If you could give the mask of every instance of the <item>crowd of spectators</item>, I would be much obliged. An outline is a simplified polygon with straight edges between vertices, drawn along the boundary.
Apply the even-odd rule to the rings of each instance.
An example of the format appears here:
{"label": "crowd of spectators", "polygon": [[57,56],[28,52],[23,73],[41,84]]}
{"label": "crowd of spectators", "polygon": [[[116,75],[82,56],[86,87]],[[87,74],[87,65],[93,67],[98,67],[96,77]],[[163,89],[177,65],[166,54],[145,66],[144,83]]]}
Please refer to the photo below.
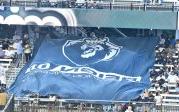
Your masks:
{"label": "crowd of spectators", "polygon": [[172,37],[168,37],[168,35],[164,34],[161,35],[160,43],[156,46],[156,51],[155,49],[156,55],[156,57],[155,64],[151,70],[150,71],[151,88],[145,90],[143,94],[138,98],[136,99],[137,101],[152,102],[156,102],[157,105],[160,105],[162,101],[162,97],[161,94],[174,94],[179,93],[179,75],[179,63],[178,56],[179,50],[177,46],[179,45],[179,42],[173,38]]}
{"label": "crowd of spectators", "polygon": [[[156,104],[160,104],[162,99],[161,94],[165,94],[164,93],[168,94],[179,93],[179,76],[178,78],[179,72],[179,60],[178,56],[179,52],[179,42],[173,38],[165,34],[161,35],[160,43],[156,46],[156,51],[155,49],[156,54],[156,58],[154,67],[150,70],[150,74],[151,86],[150,88],[145,90],[143,94],[138,98],[136,99],[137,101],[152,102],[156,102]],[[6,59],[9,58],[15,60],[19,58],[22,58],[22,54],[24,54],[27,63],[30,59],[32,54],[32,45],[29,38],[32,34],[25,33],[19,36],[16,32],[15,34],[11,40],[7,39],[5,39],[1,42],[0,49],[0,58]],[[124,108],[125,112],[133,112],[134,108],[132,105],[124,105]],[[0,81],[0,91],[4,91],[6,86],[3,81]],[[93,32],[88,35],[92,36],[96,36],[94,32]],[[3,79],[1,76],[0,74],[0,80]],[[176,86],[174,86],[170,87],[171,84]],[[175,91],[170,91],[170,90],[174,90]],[[100,34],[103,35],[105,34]]]}
{"label": "crowd of spectators", "polygon": [[[0,4],[3,6],[19,6],[17,5],[23,6],[21,5],[27,6],[42,7],[46,7],[63,8],[79,8],[96,9],[110,9],[110,10],[114,8],[114,9],[119,8],[119,9],[121,8],[123,9],[125,7],[132,10],[133,9],[135,9],[135,7],[144,7],[146,10],[147,4],[155,10],[156,9],[155,5],[159,5],[164,8],[168,8],[166,6],[162,4],[162,1],[154,0],[147,0],[141,1],[141,3],[138,2],[140,1],[130,1],[130,0],[125,2],[125,1],[112,2],[109,0],[110,1],[96,0],[34,0],[36,1],[31,0],[25,1],[27,0],[21,1],[23,0],[12,0],[8,1],[5,0],[1,1],[0,0]],[[171,9],[173,10],[176,8],[172,6],[178,5],[177,3],[173,2],[167,2]],[[141,4],[142,3],[144,4]],[[153,6],[155,7],[152,7]]]}
{"label": "crowd of spectators", "polygon": [[23,53],[28,54],[26,57],[26,61],[28,61],[30,56],[28,55],[31,54],[31,48],[30,41],[28,37],[28,34],[24,34],[24,36],[22,39],[19,35],[15,35],[14,34],[13,39],[10,40],[6,38],[7,39],[2,40],[0,47],[0,58],[10,58],[14,60],[18,58],[22,58],[21,57]]}
{"label": "crowd of spectators", "polygon": [[[29,6],[30,5],[34,4],[34,6],[41,7],[51,7],[66,8],[98,8],[98,9],[103,7],[95,2],[99,2],[99,1],[93,1],[89,2],[91,1],[86,2],[85,0],[62,0],[64,1],[58,0],[45,0],[29,1],[24,1],[26,0],[22,1],[14,0],[14,1],[12,0],[11,2],[5,1],[0,2],[1,5],[6,6],[13,5],[11,4],[16,5],[20,4],[22,5],[23,3],[27,5],[27,7],[29,2]],[[100,1],[100,3],[101,2],[103,1]]]}
{"label": "crowd of spectators", "polygon": [[58,7],[63,8],[87,8],[91,9],[95,8],[96,9],[100,9],[107,8],[108,5],[108,9],[110,4],[108,1],[108,4],[104,3],[106,4],[101,4],[104,2],[102,1],[93,1],[77,0],[69,0],[71,1],[67,0],[65,1],[55,0],[41,0],[40,4],[39,2],[39,7],[56,7],[60,8]]}
{"label": "crowd of spectators", "polygon": [[29,37],[33,35],[28,36],[30,35],[26,32],[27,33],[18,33],[18,31],[15,31],[14,35],[11,39],[7,38],[1,40],[0,43],[0,59],[2,59],[3,61],[1,62],[0,63],[0,110],[4,108],[5,105],[7,100],[6,86],[6,71],[9,69],[4,66],[3,66],[6,62],[4,60],[11,59],[12,60],[11,64],[12,64],[16,67],[18,67],[19,62],[23,60],[21,59],[25,57],[25,63],[29,61],[31,59],[32,51],[32,44]]}
{"label": "crowd of spectators", "polygon": [[23,54],[25,57],[25,61],[28,62],[31,58],[32,53],[32,49],[29,37],[27,33],[22,35],[23,36],[21,36],[16,33],[15,33],[13,37],[11,38],[13,39],[7,39],[7,38],[2,40],[0,46],[0,59],[4,59],[4,61],[0,62],[0,91],[1,89],[1,85],[6,85],[6,81],[5,74],[6,70],[7,70],[9,69],[4,66],[4,63],[6,63],[5,59],[12,59],[12,60],[11,64],[15,64],[13,65],[18,66],[20,60],[22,60],[23,56],[22,58]]}

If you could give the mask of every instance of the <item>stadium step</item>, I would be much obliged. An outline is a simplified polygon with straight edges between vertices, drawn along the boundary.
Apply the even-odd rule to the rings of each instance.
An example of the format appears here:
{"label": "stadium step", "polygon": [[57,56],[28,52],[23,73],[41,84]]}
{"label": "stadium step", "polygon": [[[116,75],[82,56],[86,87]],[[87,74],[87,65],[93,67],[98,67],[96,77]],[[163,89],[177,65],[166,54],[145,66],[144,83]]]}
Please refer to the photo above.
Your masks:
{"label": "stadium step", "polygon": [[21,61],[23,60],[20,60],[18,68],[17,68],[15,64],[12,64],[8,70],[6,72],[6,82],[7,88],[10,87],[10,86],[15,80],[18,74],[24,65],[25,64]]}

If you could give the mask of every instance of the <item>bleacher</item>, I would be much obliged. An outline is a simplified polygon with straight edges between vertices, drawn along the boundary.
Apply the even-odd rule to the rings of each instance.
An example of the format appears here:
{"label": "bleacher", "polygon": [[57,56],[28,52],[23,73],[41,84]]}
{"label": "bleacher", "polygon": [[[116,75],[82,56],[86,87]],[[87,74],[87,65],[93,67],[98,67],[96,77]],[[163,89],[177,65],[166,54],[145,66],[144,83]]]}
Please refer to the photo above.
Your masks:
{"label": "bleacher", "polygon": [[[151,73],[151,83],[152,81],[151,87],[147,90],[148,92],[153,94],[154,97],[157,91],[159,93],[161,97],[161,102],[160,106],[163,107],[163,110],[168,110],[165,112],[175,112],[179,111],[179,98],[178,94],[179,92],[177,89],[177,85],[179,82],[179,80],[175,81],[170,80],[170,78],[168,78],[169,74],[173,74],[176,80],[177,79],[179,78],[178,69],[177,67],[179,66],[178,52],[179,52],[177,48],[174,46],[170,44],[169,45],[165,45],[165,43],[160,43],[156,48],[155,52],[156,54],[156,61],[151,71],[155,71],[156,72],[153,77]],[[101,33],[105,33],[107,32],[103,29],[98,29],[92,30],[89,28],[85,28],[85,32],[89,33],[87,32],[93,31],[98,34],[98,33],[94,31],[98,30],[99,32],[99,30],[104,31]],[[166,38],[163,38],[167,41],[172,41],[173,38],[164,37]],[[160,80],[160,75],[162,75],[161,77],[164,78],[162,84],[159,83],[162,83],[158,81]],[[116,36],[116,32],[112,34],[115,34]],[[159,79],[156,81],[157,77]],[[178,43],[176,43],[176,47]],[[154,101],[155,103],[155,98]],[[171,107],[166,107],[169,106]],[[161,56],[162,54],[162,58]],[[145,101],[147,101],[146,99]]]}
{"label": "bleacher", "polygon": [[[163,45],[159,46],[157,46],[156,51],[156,62],[154,66],[151,71],[155,71],[156,72],[155,76],[153,76],[151,77],[151,81],[154,86],[151,86],[148,90],[148,91],[153,93],[154,96],[156,92],[159,92],[161,97],[161,104],[159,105],[155,105],[155,99],[152,103],[150,100],[147,104],[147,102],[144,102],[140,103],[138,102],[142,102],[139,100],[134,102],[133,105],[137,106],[136,107],[135,109],[139,111],[137,112],[144,112],[145,109],[149,110],[148,112],[156,112],[158,106],[163,108],[163,110],[168,110],[165,112],[170,112],[172,110],[171,112],[174,112],[178,110],[179,110],[179,95],[177,95],[177,91],[176,90],[177,86],[177,82],[175,83],[170,83],[166,81],[165,84],[158,84],[158,82],[153,83],[153,80],[162,74],[164,74],[164,73],[160,71],[165,71],[166,74],[168,69],[174,70],[172,69],[177,65],[174,63],[177,59],[178,61],[178,55],[176,49],[167,47],[163,47]],[[27,105],[23,105],[25,109],[29,108],[28,105],[31,101],[31,103],[37,101],[38,98],[38,106],[39,107],[37,107],[31,104],[31,106],[33,106],[33,108],[40,108],[44,111],[50,110],[49,109],[47,106],[41,105],[39,104],[48,103],[57,103],[63,102],[64,105],[60,107],[58,106],[60,105],[51,105],[52,108],[57,108],[55,109],[63,108],[64,111],[66,109],[78,111],[83,107],[79,107],[85,102],[79,103],[75,103],[75,104],[64,101],[62,101],[59,99],[51,100],[53,99],[45,98],[40,98],[39,97],[35,98],[23,99],[26,100],[20,103],[23,103],[23,102]],[[24,65],[24,64],[23,60],[20,60],[20,66],[16,67],[13,63],[13,60],[11,59],[2,59],[1,57],[0,61],[1,65],[6,68],[7,68],[5,73],[6,75],[6,83],[7,87],[9,87],[11,83],[12,84],[16,77],[18,72],[19,72]],[[158,58],[159,60],[158,54],[162,54],[164,49],[165,50],[167,49],[174,49],[174,52],[169,56],[171,57],[173,61],[169,60],[168,60],[164,63],[159,61]],[[111,107],[111,108],[115,108],[114,104],[120,105],[122,109],[122,106],[127,103],[125,102],[113,102]],[[80,27],[77,31],[84,36],[86,36],[88,35],[84,32],[89,32]],[[91,110],[99,109],[100,106],[96,107],[92,106],[89,106],[89,105],[85,107],[88,111],[90,107]],[[18,105],[19,103],[17,103],[16,108],[17,110],[22,108]],[[164,85],[169,89],[166,91],[164,91]],[[21,101],[17,98],[15,98],[15,100],[16,102]],[[167,59],[169,58],[164,56],[163,59]],[[150,109],[150,108],[154,108],[154,110],[151,110]],[[139,103],[140,104],[137,104],[137,102]],[[46,108],[45,110],[43,109]],[[141,109],[140,107],[141,105]]]}
{"label": "bleacher", "polygon": [[0,59],[0,65],[6,69],[7,71],[10,66],[13,60],[14,59]]}
{"label": "bleacher", "polygon": [[[177,2],[172,0],[169,2],[167,2],[151,0],[147,1],[143,0],[117,0],[113,1],[107,0],[95,0],[81,1],[75,0],[77,1],[71,0],[50,0],[45,1],[43,0],[9,0],[11,1],[2,0],[0,3],[3,6],[17,6],[34,7],[45,7],[62,8],[79,8],[96,9],[108,9],[113,10],[111,9],[129,10],[156,10],[167,11],[171,11],[178,10],[179,6],[174,3]],[[159,3],[160,2],[162,3]]]}
{"label": "bleacher", "polygon": [[[158,104],[161,108],[163,110],[167,112],[178,112],[179,108],[179,94],[178,96],[179,91],[176,89],[178,88],[177,85],[179,83],[178,76],[179,78],[178,70],[177,68],[179,63],[178,56],[178,50],[174,47],[176,46],[168,45],[166,47],[165,43],[164,43],[157,45],[156,54],[156,62],[153,68],[154,74],[152,74],[152,78],[151,78],[153,86],[148,89],[150,93],[151,92],[154,93],[159,92],[161,97],[161,102],[162,103]],[[163,83],[159,82],[159,80],[161,80],[163,81]],[[167,40],[169,38],[165,38],[167,42]],[[158,78],[158,81],[155,80]],[[176,41],[176,45],[178,44]],[[159,76],[161,76],[161,79],[160,78]],[[165,79],[162,79],[163,77]],[[172,78],[173,77],[175,78]]]}
{"label": "bleacher", "polygon": [[[78,103],[79,101],[70,102],[68,101],[47,97],[49,98],[42,98],[38,96],[36,97],[38,98],[32,98],[22,99],[15,97],[15,111],[40,111],[44,112],[53,111],[59,111],[61,108],[61,112],[71,111],[72,112],[97,112],[95,111],[102,112],[116,112],[121,111],[125,104],[130,103],[128,102],[109,102],[113,104],[107,105],[98,105],[93,102],[95,104],[89,103],[89,104],[84,101],[85,102]],[[11,4],[6,2],[6,3],[1,5],[8,6],[17,6],[40,7],[53,7],[60,8],[58,7],[79,8],[104,8],[108,9],[117,8],[124,10],[124,9],[131,10],[135,9],[139,10],[148,9],[156,9],[167,10],[165,9],[173,10],[173,8],[178,9],[178,7],[177,6],[173,7],[173,3],[164,5],[160,4],[152,5],[148,4],[145,6],[146,4],[139,4],[137,3],[141,1],[139,0],[130,0],[127,4],[121,0],[117,0],[117,2],[115,3],[106,2],[100,3],[93,5],[93,3],[89,3],[85,2],[85,4],[82,4],[83,6],[80,4],[70,5],[65,2],[51,2],[45,3],[47,2],[38,3],[37,0],[31,1],[33,0],[11,0]],[[147,102],[142,102],[139,100],[132,103],[135,107],[135,112],[145,112],[147,109],[147,112],[157,112],[157,106],[158,106],[165,112],[178,112],[179,110],[179,96],[176,89],[177,87],[177,82],[175,83],[171,83],[166,81],[164,84],[158,84],[158,82],[157,81],[153,81],[153,77],[151,78],[152,84],[155,86],[151,86],[148,90],[150,93],[151,91],[154,96],[156,92],[159,92],[161,97],[161,104],[159,105],[155,105],[155,99],[152,103],[151,101]],[[22,60],[21,59],[17,67],[13,59],[1,58],[0,61],[0,67],[5,68],[0,73],[5,74],[6,82],[6,87],[8,87],[13,83],[16,78],[18,73],[24,65],[24,61]],[[163,74],[162,70],[171,69],[175,68],[176,64],[168,62],[163,63],[159,62],[158,61],[159,58],[157,56],[163,52],[159,49],[163,49],[165,50],[169,48],[167,47],[160,46],[156,49],[156,63],[154,66],[152,70],[155,70],[157,73],[155,78],[161,74]],[[115,32],[117,31],[114,29],[108,29],[106,30],[102,29],[104,30],[104,34],[111,35],[123,35],[120,31]],[[82,36],[87,36],[86,32],[89,32],[82,28],[78,28],[77,31],[79,31]],[[172,57],[171,55],[172,60],[178,61],[178,51],[174,52],[176,53],[172,53]],[[5,34],[1,33],[0,36],[5,35],[7,36],[5,37],[11,37],[12,31],[11,33]],[[10,99],[9,104],[11,104],[12,99]],[[165,89],[163,88],[167,88],[167,92]],[[30,108],[32,110],[27,110]],[[164,58],[165,60],[165,57],[161,57]],[[167,56],[166,59],[168,58]],[[8,109],[8,104],[7,106]]]}
{"label": "bleacher", "polygon": [[[17,76],[17,75],[21,69],[24,65],[25,56],[23,54],[22,57],[17,55],[17,49],[11,49],[17,47],[17,39],[18,41],[20,40],[16,37],[17,38],[11,37],[12,38],[7,40],[7,38],[5,39],[1,39],[0,42],[1,51],[2,55],[1,53],[0,64],[0,92],[1,98],[2,98],[5,92],[3,91],[7,90],[7,89],[15,80]],[[2,108],[2,104],[6,103],[3,101],[5,100],[0,100],[0,104]],[[5,42],[6,42],[9,41],[8,45],[6,47],[4,43]],[[7,29],[8,30],[4,32],[8,33],[6,32],[10,29]],[[1,112],[1,107],[0,110]],[[1,27],[3,27],[2,25]],[[4,97],[6,97],[5,95]],[[23,50],[22,51],[23,53]]]}

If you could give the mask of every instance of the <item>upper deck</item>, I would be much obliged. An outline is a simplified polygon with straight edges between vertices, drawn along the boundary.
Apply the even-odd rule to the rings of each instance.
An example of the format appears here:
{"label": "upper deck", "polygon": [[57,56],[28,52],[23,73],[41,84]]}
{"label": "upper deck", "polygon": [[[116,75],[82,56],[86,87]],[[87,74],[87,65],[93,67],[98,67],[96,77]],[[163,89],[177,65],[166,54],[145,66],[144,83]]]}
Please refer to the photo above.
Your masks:
{"label": "upper deck", "polygon": [[135,2],[113,2],[115,3],[107,2],[93,2],[77,3],[72,1],[50,2],[28,1],[24,1],[15,1],[3,2],[1,3],[0,18],[0,24],[12,24],[29,25],[33,24],[40,25],[66,26],[85,27],[105,27],[124,28],[128,28],[151,29],[167,29],[174,30],[178,29],[178,12],[179,6],[175,3],[165,3],[159,4]]}

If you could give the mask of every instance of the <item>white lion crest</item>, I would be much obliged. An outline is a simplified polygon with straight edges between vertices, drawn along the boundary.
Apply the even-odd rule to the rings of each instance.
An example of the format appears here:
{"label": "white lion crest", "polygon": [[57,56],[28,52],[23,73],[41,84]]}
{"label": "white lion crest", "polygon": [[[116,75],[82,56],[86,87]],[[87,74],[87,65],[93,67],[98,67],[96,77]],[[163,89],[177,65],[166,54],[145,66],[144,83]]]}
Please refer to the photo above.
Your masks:
{"label": "white lion crest", "polygon": [[96,63],[104,61],[108,61],[113,59],[116,55],[117,56],[120,51],[120,50],[122,47],[123,46],[118,46],[110,42],[108,37],[104,37],[106,38],[87,38],[75,40],[69,40],[64,44],[62,49],[63,51],[63,55],[74,64],[78,66],[82,66]]}

